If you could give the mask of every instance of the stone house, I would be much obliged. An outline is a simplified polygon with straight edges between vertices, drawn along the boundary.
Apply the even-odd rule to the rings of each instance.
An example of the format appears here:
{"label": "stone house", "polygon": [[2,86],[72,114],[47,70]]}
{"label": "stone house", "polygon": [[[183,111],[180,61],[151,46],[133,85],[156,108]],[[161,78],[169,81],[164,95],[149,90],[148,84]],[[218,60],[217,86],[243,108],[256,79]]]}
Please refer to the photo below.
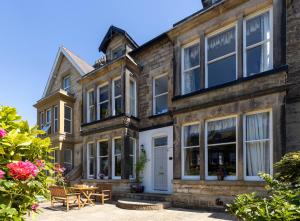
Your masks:
{"label": "stone house", "polygon": [[146,151],[148,160],[142,176],[146,194],[168,194],[173,205],[184,207],[215,207],[232,199],[235,194],[263,189],[263,183],[257,174],[261,171],[273,174],[273,163],[277,162],[285,152],[299,150],[300,142],[297,130],[300,126],[300,91],[299,42],[298,31],[300,27],[299,14],[300,5],[299,1],[267,0],[202,0],[204,8],[188,17],[178,22],[169,30],[140,46],[133,39],[127,32],[111,25],[98,50],[105,55],[92,66],[87,63],[64,47],[60,48],[52,70],[42,99],[36,103],[38,124],[50,135],[54,146],[58,146],[55,156],[55,161],[69,168],[69,178],[77,182],[94,183],[104,182],[112,184],[115,196],[120,196],[130,192],[130,185],[135,179],[135,167],[140,151]]}

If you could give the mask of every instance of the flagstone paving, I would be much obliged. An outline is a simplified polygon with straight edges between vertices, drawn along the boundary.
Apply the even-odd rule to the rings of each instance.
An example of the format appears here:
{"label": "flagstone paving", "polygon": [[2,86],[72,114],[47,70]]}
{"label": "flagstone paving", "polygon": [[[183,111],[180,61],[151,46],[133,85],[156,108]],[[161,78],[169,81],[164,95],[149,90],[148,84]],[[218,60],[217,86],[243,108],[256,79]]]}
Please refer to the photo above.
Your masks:
{"label": "flagstone paving", "polygon": [[163,210],[151,211],[144,211],[126,210],[118,208],[113,204],[109,204],[92,206],[88,206],[79,210],[76,208],[71,209],[68,213],[64,211],[65,208],[59,206],[52,209],[49,204],[44,204],[40,207],[42,207],[43,213],[27,219],[29,221],[97,221],[101,220],[106,221],[169,221],[197,221],[230,220],[234,220],[232,217],[225,213],[215,212],[209,212],[193,210],[189,210],[174,208],[167,209]]}

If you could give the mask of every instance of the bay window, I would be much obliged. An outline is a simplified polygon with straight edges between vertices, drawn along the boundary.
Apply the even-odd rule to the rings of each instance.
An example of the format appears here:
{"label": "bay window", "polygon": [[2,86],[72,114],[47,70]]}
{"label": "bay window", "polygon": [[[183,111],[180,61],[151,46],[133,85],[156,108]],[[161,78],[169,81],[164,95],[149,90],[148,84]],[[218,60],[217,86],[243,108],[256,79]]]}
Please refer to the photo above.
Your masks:
{"label": "bay window", "polygon": [[248,17],[244,22],[244,76],[250,76],[271,69],[273,64],[272,57],[272,26],[271,21],[272,15],[272,11],[268,10],[262,14]]}
{"label": "bay window", "polygon": [[232,117],[224,119],[207,121],[206,123],[206,179],[216,179],[218,175],[224,175],[226,179],[236,179],[236,159],[237,155],[236,151],[237,147],[236,117]]}
{"label": "bay window", "polygon": [[199,128],[199,124],[197,123],[198,124],[187,125],[182,127],[182,177],[185,179],[198,179],[200,176],[200,157],[199,153],[200,143]]}
{"label": "bay window", "polygon": [[129,138],[129,155],[130,163],[129,161],[130,168],[131,174],[130,172],[129,178],[131,179],[135,178],[135,174],[136,174],[135,170],[136,158],[136,139],[132,138]]}
{"label": "bay window", "polygon": [[198,42],[194,42],[187,45],[183,46],[182,51],[182,60],[181,64],[182,68],[182,74],[181,78],[182,82],[182,94],[187,94],[196,91],[200,89],[200,43]]}
{"label": "bay window", "polygon": [[54,133],[57,133],[58,131],[58,106],[55,106],[54,109]]}
{"label": "bay window", "polygon": [[118,79],[113,80],[112,87],[112,94],[113,100],[112,104],[113,110],[113,116],[116,116],[121,114],[122,112],[122,91],[121,82],[121,78],[116,78]]}
{"label": "bay window", "polygon": [[108,84],[106,84],[99,87],[98,88],[98,110],[97,108],[98,114],[98,120],[104,119],[108,117],[109,117],[109,89]]}
{"label": "bay window", "polygon": [[271,147],[272,142],[271,117],[271,112],[260,112],[262,113],[247,114],[244,118],[244,156],[245,180],[260,180],[258,173],[262,172],[272,174],[272,151]]}
{"label": "bay window", "polygon": [[120,138],[115,138],[114,140],[113,138],[112,153],[113,153],[112,158],[112,175],[113,179],[121,179],[121,159],[122,143],[122,139]]}
{"label": "bay window", "polygon": [[70,133],[71,135],[72,131],[72,108],[66,105],[64,105],[64,132],[66,133]]}
{"label": "bay window", "polygon": [[51,134],[51,127],[52,117],[52,113],[51,108],[47,110],[46,111],[46,121],[45,128],[44,128],[46,133]]}
{"label": "bay window", "polygon": [[88,166],[87,170],[88,178],[91,179],[95,179],[96,177],[96,172],[95,163],[96,165],[95,157],[96,153],[94,145],[94,143],[88,143],[87,146],[87,162]]}
{"label": "bay window", "polygon": [[40,123],[39,121],[40,125],[40,129],[43,129],[44,125],[44,112],[40,112]]}
{"label": "bay window", "polygon": [[98,144],[98,161],[97,159],[98,168],[97,170],[99,171],[98,176],[99,179],[101,175],[102,176],[108,176],[108,161],[109,157],[108,146],[108,140],[103,140],[105,141],[99,141]]}
{"label": "bay window", "polygon": [[236,27],[234,26],[226,30],[209,36],[206,39],[206,88],[211,87],[223,84],[232,81],[236,80],[237,76],[237,67],[236,38]]}
{"label": "bay window", "polygon": [[94,121],[95,119],[95,94],[93,89],[89,91],[88,90],[87,97],[87,121],[88,123]]}
{"label": "bay window", "polygon": [[165,76],[161,76],[154,79],[153,84],[154,82],[153,95],[154,93],[153,100],[153,105],[154,115],[164,113],[168,111],[168,79],[167,75],[163,75]]}
{"label": "bay window", "polygon": [[137,96],[136,81],[134,79],[130,79],[129,83],[130,97],[130,115],[137,117]]}

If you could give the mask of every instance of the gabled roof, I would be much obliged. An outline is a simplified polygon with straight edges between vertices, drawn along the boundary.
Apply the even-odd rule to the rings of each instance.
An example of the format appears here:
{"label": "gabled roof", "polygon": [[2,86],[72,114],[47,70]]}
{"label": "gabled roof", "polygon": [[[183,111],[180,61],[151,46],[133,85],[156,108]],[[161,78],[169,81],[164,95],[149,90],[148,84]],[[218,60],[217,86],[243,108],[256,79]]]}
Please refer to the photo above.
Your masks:
{"label": "gabled roof", "polygon": [[99,52],[107,53],[106,52],[106,50],[109,43],[112,38],[115,34],[119,34],[124,36],[131,42],[134,47],[138,47],[138,45],[125,30],[119,28],[112,25],[111,25],[105,36],[102,41],[99,47]]}
{"label": "gabled roof", "polygon": [[60,46],[58,51],[48,79],[46,86],[43,93],[43,97],[45,97],[50,85],[53,78],[53,76],[58,69],[63,57],[67,57],[66,58],[74,67],[79,73],[82,77],[83,76],[95,69],[85,61],[66,48],[62,46]]}

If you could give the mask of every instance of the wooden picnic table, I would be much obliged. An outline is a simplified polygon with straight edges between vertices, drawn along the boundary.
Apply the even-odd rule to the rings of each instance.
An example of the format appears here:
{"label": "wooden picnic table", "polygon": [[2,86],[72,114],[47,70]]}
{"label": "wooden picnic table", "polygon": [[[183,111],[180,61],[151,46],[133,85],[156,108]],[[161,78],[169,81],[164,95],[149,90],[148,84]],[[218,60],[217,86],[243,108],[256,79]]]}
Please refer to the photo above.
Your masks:
{"label": "wooden picnic table", "polygon": [[74,186],[76,187],[71,187],[75,192],[79,192],[80,194],[84,196],[84,198],[81,197],[80,199],[82,203],[81,206],[82,207],[83,207],[88,204],[92,205],[94,206],[95,204],[91,198],[92,194],[99,188],[95,187],[78,187]]}

